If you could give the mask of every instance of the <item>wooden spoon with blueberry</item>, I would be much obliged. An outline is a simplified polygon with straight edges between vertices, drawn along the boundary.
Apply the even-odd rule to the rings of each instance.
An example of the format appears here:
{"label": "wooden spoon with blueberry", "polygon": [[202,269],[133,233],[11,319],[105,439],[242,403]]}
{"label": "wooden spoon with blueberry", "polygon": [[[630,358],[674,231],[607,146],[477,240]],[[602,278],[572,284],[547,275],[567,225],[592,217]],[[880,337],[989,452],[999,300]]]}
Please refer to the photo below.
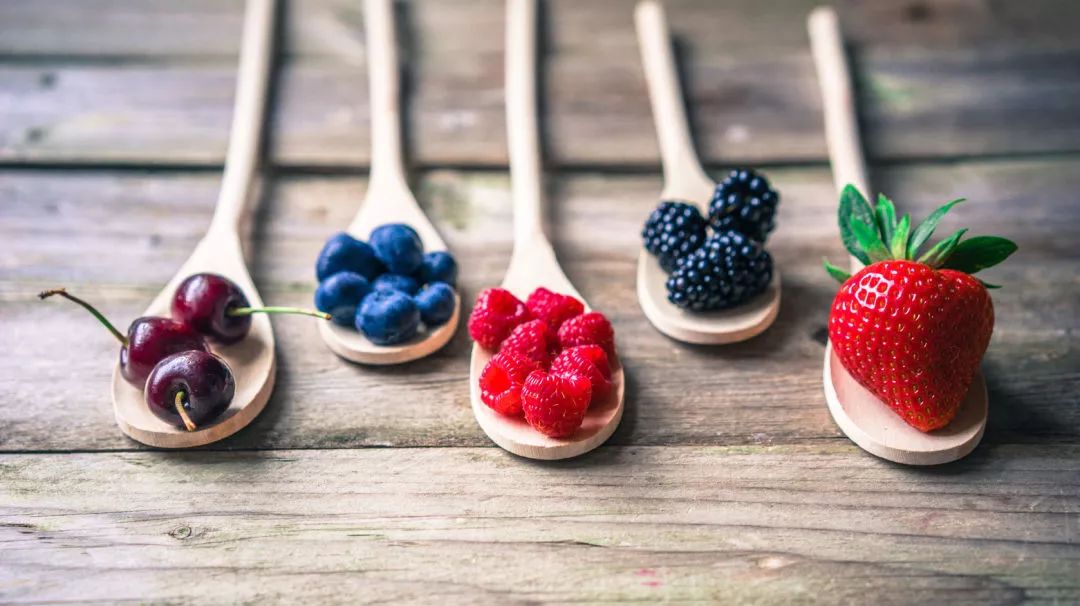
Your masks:
{"label": "wooden spoon with blueberry", "polygon": [[398,364],[422,358],[442,348],[452,337],[459,321],[460,301],[454,289],[458,267],[439,234],[418,205],[407,184],[402,159],[399,80],[392,0],[366,0],[364,4],[368,46],[372,134],[372,149],[369,187],[360,210],[347,230],[330,238],[319,255],[316,271],[320,284],[316,294],[316,307],[332,314],[333,322],[320,325],[320,334],[331,351],[350,361],[375,365]]}
{"label": "wooden spoon with blueberry", "polygon": [[469,320],[469,332],[475,341],[470,364],[471,404],[479,425],[492,440],[511,453],[534,459],[563,459],[589,452],[608,439],[620,422],[624,407],[624,375],[615,351],[614,331],[608,319],[600,312],[590,311],[561,268],[543,229],[543,201],[536,101],[536,0],[508,0],[506,40],[506,89],[507,121],[514,207],[514,250],[501,288],[486,289],[478,297]]}
{"label": "wooden spoon with blueberry", "polygon": [[220,197],[210,228],[187,261],[140,318],[133,321],[124,335],[91,305],[61,289],[42,292],[41,297],[61,296],[84,307],[108,328],[122,345],[112,385],[115,419],[123,432],[137,441],[156,447],[181,448],[207,444],[231,435],[248,424],[265,406],[275,382],[274,337],[267,313],[301,313],[329,319],[329,314],[293,308],[264,307],[246,268],[237,229],[256,177],[260,131],[263,121],[272,50],[275,12],[275,0],[249,0],[246,7],[234,118]]}
{"label": "wooden spoon with blueberry", "polygon": [[682,101],[664,8],[657,0],[642,0],[636,10],[635,19],[648,88],[659,139],[665,183],[661,196],[662,202],[647,219],[643,231],[644,248],[639,257],[637,276],[638,299],[646,316],[657,329],[674,339],[690,343],[714,345],[743,341],[761,333],[771,325],[779,310],[780,276],[763,244],[773,229],[779,197],[765,177],[750,169],[736,169],[718,185],[706,175],[694,150]]}

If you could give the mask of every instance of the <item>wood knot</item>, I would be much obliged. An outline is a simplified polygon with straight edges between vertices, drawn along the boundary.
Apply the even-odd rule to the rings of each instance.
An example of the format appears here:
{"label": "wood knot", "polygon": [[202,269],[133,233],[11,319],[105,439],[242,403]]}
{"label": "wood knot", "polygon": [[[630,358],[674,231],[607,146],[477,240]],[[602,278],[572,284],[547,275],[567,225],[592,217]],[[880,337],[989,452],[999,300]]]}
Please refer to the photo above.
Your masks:
{"label": "wood knot", "polygon": [[168,532],[169,535],[174,538],[179,540],[183,540],[189,538],[193,533],[191,527],[187,526],[181,526]]}

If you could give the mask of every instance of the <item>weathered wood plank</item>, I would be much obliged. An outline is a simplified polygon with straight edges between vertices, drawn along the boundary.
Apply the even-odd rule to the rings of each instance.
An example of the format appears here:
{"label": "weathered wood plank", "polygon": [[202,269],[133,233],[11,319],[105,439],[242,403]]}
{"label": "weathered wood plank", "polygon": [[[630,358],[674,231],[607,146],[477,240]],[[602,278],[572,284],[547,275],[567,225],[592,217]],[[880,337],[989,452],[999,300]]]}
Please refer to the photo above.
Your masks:
{"label": "weathered wood plank", "polygon": [[[840,436],[827,414],[819,382],[826,313],[836,287],[819,267],[822,255],[843,258],[833,223],[834,196],[828,172],[820,168],[791,168],[770,172],[783,195],[780,228],[770,244],[784,275],[784,300],[779,322],[758,340],[725,348],[684,347],[659,335],[642,316],[633,291],[639,225],[654,203],[660,180],[654,175],[558,174],[550,180],[554,242],[569,275],[591,302],[613,316],[628,377],[628,413],[613,442],[620,444],[724,444],[783,443]],[[217,174],[44,171],[0,171],[0,358],[0,399],[18,405],[0,406],[0,450],[116,449],[133,446],[114,428],[106,386],[116,344],[80,310],[32,299],[42,287],[66,284],[103,303],[107,312],[123,322],[140,312],[189,252],[208,223],[217,183]],[[1080,215],[1073,201],[1080,184],[1073,157],[1058,160],[960,163],[944,166],[891,166],[877,171],[879,186],[920,216],[943,200],[965,195],[972,201],[943,222],[942,233],[965,224],[976,233],[998,233],[1018,240],[1021,250],[1006,266],[988,271],[987,279],[1007,286],[994,294],[998,327],[985,366],[992,398],[989,442],[1076,439],[1080,425],[1080,319],[1074,309],[1080,294],[1074,234],[1080,232]],[[373,445],[488,445],[469,412],[466,383],[468,339],[463,330],[442,353],[402,368],[374,369],[345,364],[325,349],[308,318],[275,318],[281,368],[276,396],[256,424],[221,445],[226,448],[325,448]],[[310,267],[323,239],[348,222],[365,191],[360,177],[283,176],[273,181],[254,219],[248,245],[254,276],[268,301],[307,305],[314,286]],[[500,280],[510,253],[510,200],[505,173],[435,171],[419,179],[419,198],[462,263],[465,299]]]}
{"label": "weathered wood plank", "polygon": [[1080,471],[1078,446],[986,446],[962,462],[935,471],[903,468],[866,456],[848,442],[814,446],[714,448],[605,447],[575,461],[550,464],[523,461],[496,449],[396,449],[207,453],[134,453],[0,456],[0,599],[7,603],[79,601],[195,603],[224,598],[243,603],[288,601],[490,603],[636,601],[775,603],[989,604],[1066,603],[1080,600]]}
{"label": "weathered wood plank", "polygon": [[[188,10],[159,4],[77,4],[7,3],[0,11],[0,40],[8,39],[10,60],[0,64],[0,162],[218,164],[223,156],[232,106],[235,32],[237,17],[222,4],[197,4]],[[1065,100],[1080,97],[1080,48],[1055,33],[1080,27],[1080,11],[1068,7],[1049,17],[1051,3],[999,9],[984,2],[949,2],[927,5],[928,15],[853,4],[847,12],[855,42],[869,155],[887,159],[1080,150],[1080,117]],[[817,0],[763,5],[746,0],[732,5],[698,1],[671,7],[672,24],[684,43],[691,109],[702,154],[710,163],[825,159],[817,85],[805,42],[804,15]],[[655,165],[658,153],[631,21],[631,2],[555,2],[551,7],[545,56],[547,148],[552,162],[565,165]],[[406,114],[413,161],[422,166],[502,166],[506,160],[502,88],[502,10],[497,1],[463,3],[423,2],[404,10],[410,95]],[[369,128],[362,26],[355,2],[296,5],[289,14],[301,57],[283,67],[273,138],[274,162],[296,166],[361,166],[368,161]],[[18,57],[36,43],[70,53],[91,53],[98,36],[106,58],[113,52],[159,55],[180,60],[102,64],[51,56],[28,62]],[[102,15],[124,6],[105,20],[103,32],[169,29],[162,37],[96,33],[89,27],[60,39],[59,32],[87,11]],[[198,29],[188,43],[176,32]],[[191,62],[188,52],[210,54]]]}

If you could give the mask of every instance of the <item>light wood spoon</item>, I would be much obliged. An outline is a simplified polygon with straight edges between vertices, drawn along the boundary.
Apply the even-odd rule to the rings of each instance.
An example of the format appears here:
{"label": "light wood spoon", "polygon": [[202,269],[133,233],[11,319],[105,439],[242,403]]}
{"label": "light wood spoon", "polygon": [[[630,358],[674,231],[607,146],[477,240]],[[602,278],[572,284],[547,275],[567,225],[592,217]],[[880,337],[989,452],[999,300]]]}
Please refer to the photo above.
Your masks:
{"label": "light wood spoon", "polygon": [[[524,301],[537,286],[584,300],[565,275],[543,230],[543,200],[536,105],[536,0],[508,0],[506,39],[506,92],[507,120],[514,214],[514,248],[502,286]],[[550,439],[529,426],[523,418],[511,418],[495,412],[482,402],[479,391],[479,376],[492,355],[474,343],[470,369],[471,405],[479,425],[494,442],[508,451],[528,458],[549,460],[570,458],[592,450],[608,439],[620,422],[624,408],[624,374],[617,358],[611,359],[613,391],[606,400],[592,404],[580,428],[568,439]]]}
{"label": "light wood spoon", "polygon": [[[247,0],[234,113],[221,190],[210,228],[189,258],[147,309],[144,315],[169,316],[174,291],[181,281],[194,273],[209,272],[224,275],[239,285],[253,308],[264,306],[246,268],[238,231],[244,208],[256,189],[260,137],[266,109],[267,90],[272,59],[276,9],[275,0]],[[146,404],[142,390],[128,383],[120,374],[119,365],[114,369],[112,392],[116,422],[126,435],[146,445],[167,448],[184,448],[204,445],[229,436],[247,425],[263,410],[273,388],[276,369],[273,332],[269,319],[263,314],[253,314],[250,334],[236,344],[214,348],[214,352],[225,360],[233,372],[236,385],[234,398],[225,412],[210,425],[191,432],[172,426],[155,417]]]}
{"label": "light wood spoon", "polygon": [[[365,24],[368,40],[368,56],[371,105],[372,147],[369,185],[362,206],[347,231],[352,236],[366,241],[375,228],[388,223],[404,223],[414,228],[423,242],[425,251],[447,250],[445,244],[416,201],[407,184],[402,158],[402,147],[399,78],[392,0],[364,0]],[[356,362],[373,365],[387,365],[403,363],[424,357],[440,349],[451,339],[459,322],[461,298],[455,295],[455,311],[447,322],[433,330],[423,330],[410,342],[388,346],[374,344],[357,330],[328,322],[319,323],[320,334],[330,349],[343,358]]]}
{"label": "light wood spoon", "polygon": [[[677,200],[695,204],[707,215],[708,205],[716,185],[706,174],[693,148],[676,69],[664,7],[656,0],[644,0],[637,5],[635,16],[640,49],[660,146],[664,177],[663,200]],[[657,260],[643,248],[639,256],[637,272],[637,292],[640,305],[647,318],[661,332],[677,340],[690,343],[712,345],[740,342],[751,338],[766,330],[778,315],[780,300],[780,271],[775,266],[772,280],[765,292],[737,308],[711,312],[690,312],[673,305],[667,298],[666,282],[668,277]]]}
{"label": "light wood spoon", "polygon": [[[864,450],[887,460],[910,465],[934,465],[953,461],[968,455],[981,440],[987,421],[988,400],[985,381],[981,371],[976,376],[956,417],[944,428],[926,434],[910,426],[848,373],[834,353],[830,344],[826,348],[823,369],[824,390],[831,415],[842,431]],[[831,7],[819,7],[809,15],[808,26],[814,59],[822,91],[826,133],[835,186],[838,193],[848,184],[854,184],[865,196],[871,193],[858,130],[852,82],[843,48],[843,40],[837,15]],[[851,258],[852,274],[863,268],[858,260]]]}

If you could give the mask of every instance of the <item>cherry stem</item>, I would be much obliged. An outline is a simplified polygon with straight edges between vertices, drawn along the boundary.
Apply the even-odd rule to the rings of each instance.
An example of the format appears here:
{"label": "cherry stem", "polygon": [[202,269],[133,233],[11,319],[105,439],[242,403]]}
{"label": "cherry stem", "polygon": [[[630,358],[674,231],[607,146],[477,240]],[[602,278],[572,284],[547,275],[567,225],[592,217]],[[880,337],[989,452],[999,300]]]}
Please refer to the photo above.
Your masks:
{"label": "cherry stem", "polygon": [[250,315],[256,313],[281,314],[296,314],[312,316],[326,320],[331,320],[330,314],[314,310],[301,308],[271,306],[269,307],[254,308],[248,307],[235,307],[229,308],[226,312],[226,316],[239,316]]}
{"label": "cherry stem", "polygon": [[96,308],[85,301],[75,296],[70,294],[63,288],[57,288],[44,291],[38,294],[39,299],[43,300],[54,295],[59,295],[81,306],[94,316],[97,320],[107,328],[118,341],[124,346],[128,346],[128,338],[122,333],[100,312]]}
{"label": "cherry stem", "polygon": [[197,428],[195,423],[191,419],[184,408],[183,403],[184,395],[184,391],[177,391],[174,402],[175,407],[182,420],[187,431],[193,431]]}

